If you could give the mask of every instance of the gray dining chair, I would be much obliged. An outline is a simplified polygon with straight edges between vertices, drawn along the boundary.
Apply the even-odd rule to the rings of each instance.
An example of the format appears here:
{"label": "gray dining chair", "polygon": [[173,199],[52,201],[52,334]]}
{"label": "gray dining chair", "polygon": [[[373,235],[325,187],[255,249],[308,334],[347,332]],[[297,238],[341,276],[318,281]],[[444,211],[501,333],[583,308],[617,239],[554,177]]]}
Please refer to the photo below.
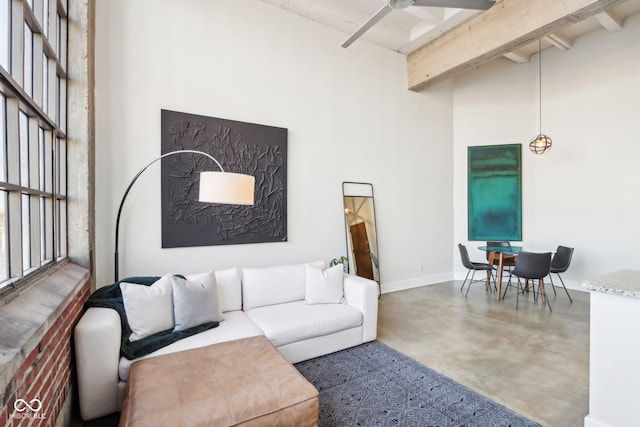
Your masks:
{"label": "gray dining chair", "polygon": [[[524,279],[531,284],[535,300],[539,293],[548,305],[551,312],[552,310],[551,305],[548,297],[546,297],[544,285],[544,278],[550,274],[551,266],[551,252],[542,253],[526,252],[524,251],[519,253],[514,267],[510,275],[509,280],[505,289],[503,299],[511,285],[512,276],[517,276],[516,309],[518,309],[519,301],[519,295],[526,290],[521,285],[520,279]],[[535,289],[535,281],[538,281],[538,290]]]}
{"label": "gray dining chair", "polygon": [[555,286],[556,286],[553,281],[552,274],[556,274],[560,280],[563,287],[571,303],[572,299],[566,287],[560,274],[566,272],[570,265],[572,258],[574,248],[563,246],[558,246],[554,255],[551,262],[551,267],[549,277],[551,281],[552,287],[556,295]]}
{"label": "gray dining chair", "polygon": [[[489,277],[493,278],[493,275],[491,274],[492,268],[489,264],[485,263],[481,263],[473,262],[470,260],[466,246],[462,244],[458,244],[459,249],[462,263],[465,268],[467,268],[467,273],[460,289],[461,293],[462,292],[466,283],[470,273],[472,273],[471,278],[468,283],[467,290],[464,297],[466,297],[469,291],[470,287],[472,283],[477,282],[486,281]],[[478,280],[474,280],[474,276],[477,271],[482,271],[489,272],[487,278],[487,279]],[[495,287],[495,279],[494,281],[494,289]]]}

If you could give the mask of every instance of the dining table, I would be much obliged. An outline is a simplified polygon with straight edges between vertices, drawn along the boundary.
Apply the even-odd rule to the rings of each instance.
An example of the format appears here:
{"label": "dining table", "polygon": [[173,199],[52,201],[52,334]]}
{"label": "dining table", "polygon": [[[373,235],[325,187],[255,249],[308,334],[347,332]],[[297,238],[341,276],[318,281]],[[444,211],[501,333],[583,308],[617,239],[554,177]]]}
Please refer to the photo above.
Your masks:
{"label": "dining table", "polygon": [[[496,260],[498,261],[497,284],[497,300],[501,299],[503,269],[505,260],[516,262],[518,253],[522,251],[523,247],[521,246],[488,246],[480,246],[477,248],[488,253],[488,264],[493,266]],[[488,276],[487,281],[490,280]]]}

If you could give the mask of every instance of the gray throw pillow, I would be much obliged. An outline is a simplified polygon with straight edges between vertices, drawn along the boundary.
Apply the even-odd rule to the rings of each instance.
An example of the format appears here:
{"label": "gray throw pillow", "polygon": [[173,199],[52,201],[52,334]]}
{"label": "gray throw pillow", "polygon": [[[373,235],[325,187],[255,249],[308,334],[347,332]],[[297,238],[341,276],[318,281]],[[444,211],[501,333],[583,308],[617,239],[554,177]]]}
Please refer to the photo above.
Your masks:
{"label": "gray throw pillow", "polygon": [[199,281],[189,281],[177,277],[173,277],[173,298],[174,318],[175,324],[174,331],[180,331],[206,323],[216,321],[223,321],[220,311],[217,284],[213,275],[213,280]]}

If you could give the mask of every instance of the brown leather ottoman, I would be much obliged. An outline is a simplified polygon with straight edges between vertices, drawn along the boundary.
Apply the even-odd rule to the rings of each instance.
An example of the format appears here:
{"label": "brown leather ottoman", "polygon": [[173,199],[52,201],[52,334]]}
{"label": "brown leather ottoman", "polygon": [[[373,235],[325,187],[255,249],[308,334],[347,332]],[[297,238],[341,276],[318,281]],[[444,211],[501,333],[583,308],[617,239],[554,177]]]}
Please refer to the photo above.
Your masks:
{"label": "brown leather ottoman", "polygon": [[264,336],[243,339],[146,359],[134,363],[131,368],[125,401],[121,412],[120,427],[155,426],[185,427],[206,426],[316,426],[318,421],[318,392],[271,344]]}

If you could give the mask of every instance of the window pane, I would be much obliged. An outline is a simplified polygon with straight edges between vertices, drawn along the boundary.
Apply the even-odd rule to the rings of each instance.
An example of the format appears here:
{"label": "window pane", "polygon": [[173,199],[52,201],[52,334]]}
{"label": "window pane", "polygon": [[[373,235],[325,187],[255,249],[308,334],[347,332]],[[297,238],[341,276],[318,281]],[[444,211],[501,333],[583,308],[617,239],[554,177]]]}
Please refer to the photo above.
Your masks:
{"label": "window pane", "polygon": [[59,185],[57,193],[61,195],[66,196],[67,192],[66,173],[66,140],[62,139],[58,139],[58,150],[59,156],[58,160],[59,180]]}
{"label": "window pane", "polygon": [[67,53],[67,18],[60,18],[60,38],[58,39],[59,47],[60,45],[58,56],[60,60],[61,67],[66,70],[67,62],[66,63]]}
{"label": "window pane", "polygon": [[46,200],[44,197],[40,197],[39,201],[40,213],[40,265],[43,265],[47,260],[47,253],[46,249],[47,245],[46,224]]}
{"label": "window pane", "polygon": [[46,166],[45,143],[45,131],[41,126],[39,129],[38,153],[39,165],[39,169],[38,173],[39,177],[39,188],[41,191],[45,191],[45,182]]}
{"label": "window pane", "polygon": [[33,33],[29,26],[25,22],[24,27],[24,62],[23,79],[24,77],[23,86],[24,90],[30,95],[33,96]]}
{"label": "window pane", "polygon": [[48,95],[49,87],[48,83],[49,65],[49,58],[43,53],[43,66],[42,85],[43,95],[42,99],[42,103],[43,111],[48,114]]}
{"label": "window pane", "polygon": [[58,89],[59,97],[58,102],[59,108],[59,112],[58,123],[59,127],[62,131],[62,132],[66,133],[66,104],[67,106],[66,95],[67,92],[66,87],[66,79],[62,78],[59,81],[59,91]]}
{"label": "window pane", "polygon": [[44,0],[43,5],[43,15],[42,26],[45,38],[46,37],[48,37],[49,33],[49,0]]}
{"label": "window pane", "polygon": [[55,106],[55,120],[56,124],[60,124],[60,107],[61,109],[60,100],[60,91],[61,87],[60,83],[60,79],[59,75],[56,74],[56,95],[55,101],[56,99]]}
{"label": "window pane", "polygon": [[43,221],[42,235],[44,239],[44,257],[43,259],[47,262],[53,260],[53,245],[54,241],[53,228],[53,198],[44,198],[42,203],[44,214],[42,215]]}
{"label": "window pane", "polygon": [[11,0],[0,0],[0,64],[5,70],[9,71],[10,45],[9,41],[10,39],[10,14]]}
{"label": "window pane", "polygon": [[60,59],[62,50],[61,49],[62,41],[61,43],[62,31],[62,22],[61,18],[59,14],[56,14],[56,32],[57,42],[58,42],[56,47],[57,51],[56,52],[58,57]]}
{"label": "window pane", "polygon": [[30,198],[28,194],[23,194],[22,197],[21,211],[22,213],[22,250],[23,268],[23,272],[25,272],[31,268],[31,246],[30,241],[31,237],[30,228]]}
{"label": "window pane", "polygon": [[[43,175],[45,186],[44,190],[48,193],[53,193],[53,175],[52,171],[54,166],[53,163],[53,131],[45,131],[44,149],[43,153],[45,158],[45,169]],[[55,170],[57,170],[57,166],[55,166]]]}
{"label": "window pane", "polygon": [[7,178],[6,173],[6,98],[0,93],[0,180],[5,182]]}
{"label": "window pane", "polygon": [[29,121],[27,115],[22,111],[19,112],[19,124],[20,146],[20,172],[21,180],[20,184],[24,187],[29,187],[29,130],[28,123]]}
{"label": "window pane", "polygon": [[[8,277],[8,265],[7,242],[7,228],[6,213],[7,195],[6,191],[0,191],[0,282],[5,281]],[[0,283],[0,288],[3,286]]]}
{"label": "window pane", "polygon": [[58,212],[57,221],[57,232],[58,230],[57,243],[56,254],[57,258],[65,257],[67,255],[67,251],[66,247],[67,243],[67,223],[66,200],[56,200],[57,208],[57,214]]}
{"label": "window pane", "polygon": [[68,225],[67,216],[67,204],[66,200],[61,201],[62,209],[62,213],[60,227],[60,242],[61,248],[60,253],[60,257],[65,257],[68,255],[67,250],[67,236],[68,230],[67,223]]}

